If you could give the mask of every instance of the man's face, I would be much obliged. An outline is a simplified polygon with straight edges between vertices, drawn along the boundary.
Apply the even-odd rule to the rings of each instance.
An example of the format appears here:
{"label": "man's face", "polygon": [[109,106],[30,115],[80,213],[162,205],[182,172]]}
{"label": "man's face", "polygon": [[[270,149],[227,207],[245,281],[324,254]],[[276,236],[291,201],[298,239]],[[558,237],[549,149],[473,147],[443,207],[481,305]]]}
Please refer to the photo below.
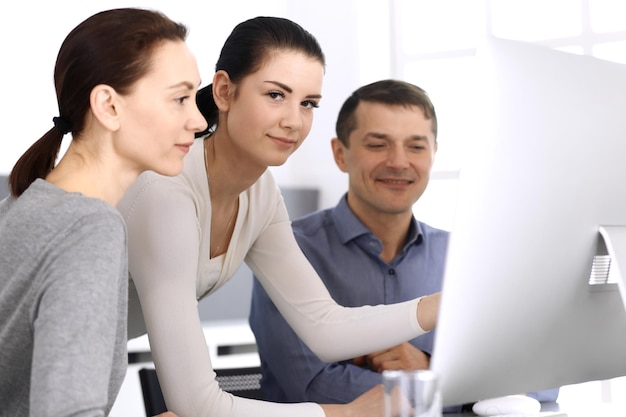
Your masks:
{"label": "man's face", "polygon": [[336,162],[340,169],[349,174],[348,202],[353,211],[362,219],[372,216],[393,215],[411,213],[413,204],[420,198],[427,186],[437,147],[430,120],[426,119],[423,110],[417,107],[392,106],[378,103],[360,102],[355,113],[358,127],[349,135],[349,147],[345,147],[338,139],[333,139],[332,144]]}

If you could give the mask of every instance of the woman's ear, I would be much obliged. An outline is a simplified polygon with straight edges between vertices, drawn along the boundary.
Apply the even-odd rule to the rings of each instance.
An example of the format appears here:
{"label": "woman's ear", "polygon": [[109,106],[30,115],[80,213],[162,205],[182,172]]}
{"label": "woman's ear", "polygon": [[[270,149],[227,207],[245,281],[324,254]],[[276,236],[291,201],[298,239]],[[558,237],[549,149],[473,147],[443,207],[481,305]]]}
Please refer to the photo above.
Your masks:
{"label": "woman's ear", "polygon": [[118,97],[117,93],[110,85],[100,84],[93,88],[90,94],[90,105],[92,114],[98,121],[102,125],[109,130],[116,131],[120,128],[120,123],[116,106]]}
{"label": "woman's ear", "polygon": [[228,111],[234,94],[234,85],[231,81],[228,73],[222,70],[218,70],[214,75],[212,85],[214,100],[220,112]]}

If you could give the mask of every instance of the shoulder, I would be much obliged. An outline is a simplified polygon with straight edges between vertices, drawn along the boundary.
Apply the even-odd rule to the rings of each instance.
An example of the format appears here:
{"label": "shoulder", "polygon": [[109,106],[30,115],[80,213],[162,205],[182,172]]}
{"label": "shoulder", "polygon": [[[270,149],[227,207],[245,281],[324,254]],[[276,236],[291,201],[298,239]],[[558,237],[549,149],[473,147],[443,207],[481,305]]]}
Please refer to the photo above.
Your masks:
{"label": "shoulder", "polygon": [[121,244],[126,242],[126,225],[119,211],[109,204],[97,199],[82,197],[69,200],[62,210],[63,213],[57,212],[54,217],[57,225],[66,230],[63,232],[59,231],[59,237],[65,236],[65,240],[69,241],[82,242],[93,241],[102,247],[112,249]]}
{"label": "shoulder", "polygon": [[156,206],[161,210],[167,210],[168,206],[175,210],[191,201],[197,205],[198,201],[208,198],[208,185],[203,163],[202,141],[198,138],[194,143],[189,153],[185,158],[183,171],[175,176],[164,176],[151,171],[143,172],[127,191],[117,206],[126,220],[142,205],[150,207]]}
{"label": "shoulder", "polygon": [[247,207],[246,215],[248,219],[266,225],[270,223],[289,221],[288,214],[279,188],[276,183],[274,178],[270,171],[266,170],[264,174],[251,186],[242,194],[243,202]]}
{"label": "shoulder", "polygon": [[166,177],[150,171],[141,174],[135,183],[129,188],[120,201],[117,206],[118,209],[127,222],[137,214],[144,215],[148,213],[182,212],[184,207],[188,204],[196,204],[199,197],[186,179],[181,175],[174,177]]}
{"label": "shoulder", "polygon": [[14,208],[24,215],[29,217],[33,223],[37,223],[42,227],[48,227],[55,230],[60,234],[64,228],[69,233],[80,233],[87,236],[97,230],[99,236],[106,234],[125,234],[124,222],[118,210],[105,201],[85,196],[83,194],[67,192],[42,180],[32,185],[15,202]]}
{"label": "shoulder", "polygon": [[280,190],[272,174],[269,170],[266,170],[259,178],[246,192],[251,200],[262,202],[261,201],[271,202],[273,205],[280,200],[282,200]]}
{"label": "shoulder", "polygon": [[450,232],[442,229],[436,228],[427,224],[423,222],[417,221],[418,227],[422,235],[426,240],[437,241],[442,241],[446,244],[449,239]]}
{"label": "shoulder", "polygon": [[292,222],[292,227],[295,235],[306,237],[315,235],[321,231],[331,226],[333,222],[331,214],[333,209],[323,209],[311,213],[297,219]]}

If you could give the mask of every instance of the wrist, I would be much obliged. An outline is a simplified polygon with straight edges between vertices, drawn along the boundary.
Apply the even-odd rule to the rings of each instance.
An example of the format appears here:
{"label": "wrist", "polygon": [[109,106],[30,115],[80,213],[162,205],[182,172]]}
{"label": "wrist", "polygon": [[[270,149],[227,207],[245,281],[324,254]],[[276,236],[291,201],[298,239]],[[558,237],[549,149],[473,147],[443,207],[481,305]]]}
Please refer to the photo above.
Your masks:
{"label": "wrist", "polygon": [[437,316],[439,305],[440,293],[435,294],[423,297],[419,301],[417,307],[417,320],[419,325],[422,329],[426,331],[430,331],[434,328],[436,324]]}
{"label": "wrist", "polygon": [[320,404],[320,406],[323,410],[325,414],[325,417],[353,417],[353,414],[349,404],[341,405],[343,404]]}

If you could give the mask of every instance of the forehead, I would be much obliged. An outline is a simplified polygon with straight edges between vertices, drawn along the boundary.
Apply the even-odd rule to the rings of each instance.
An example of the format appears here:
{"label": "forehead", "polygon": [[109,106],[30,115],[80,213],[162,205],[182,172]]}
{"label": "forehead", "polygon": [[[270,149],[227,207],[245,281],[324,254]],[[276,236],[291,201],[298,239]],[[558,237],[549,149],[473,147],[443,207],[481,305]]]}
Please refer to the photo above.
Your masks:
{"label": "forehead", "polygon": [[291,50],[273,50],[265,59],[261,67],[255,72],[247,77],[260,78],[266,81],[270,80],[283,82],[292,81],[287,85],[295,84],[315,90],[311,93],[321,94],[321,90],[324,73],[324,66],[318,59],[307,55],[299,51]]}
{"label": "forehead", "polygon": [[167,40],[154,47],[151,55],[149,69],[144,75],[136,84],[162,84],[164,88],[182,83],[188,83],[195,87],[200,84],[200,77],[195,56],[189,49],[186,43],[182,41],[171,41]]}
{"label": "forehead", "polygon": [[432,119],[427,119],[424,111],[421,107],[413,105],[404,105],[390,104],[375,102],[361,101],[355,111],[356,130],[374,130],[391,133],[402,136],[409,136],[413,135],[428,136],[434,140],[434,135],[432,131]]}

